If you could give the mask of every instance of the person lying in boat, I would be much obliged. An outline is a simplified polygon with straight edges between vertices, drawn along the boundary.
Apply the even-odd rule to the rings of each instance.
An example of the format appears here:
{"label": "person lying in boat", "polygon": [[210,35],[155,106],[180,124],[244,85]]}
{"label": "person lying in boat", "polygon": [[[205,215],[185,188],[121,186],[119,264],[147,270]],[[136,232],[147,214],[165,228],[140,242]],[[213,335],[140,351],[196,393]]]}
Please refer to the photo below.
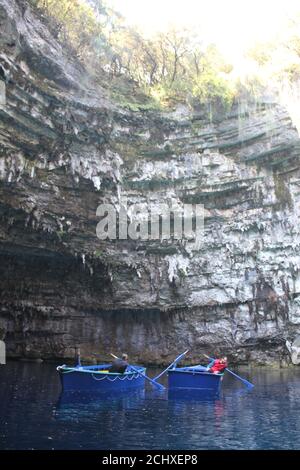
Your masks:
{"label": "person lying in boat", "polygon": [[223,357],[219,359],[214,359],[207,367],[207,371],[216,374],[223,373],[224,371],[227,367],[228,366],[227,357]]}
{"label": "person lying in boat", "polygon": [[122,354],[122,358],[117,358],[108,369],[110,373],[123,373],[126,371],[128,364],[128,355],[126,354]]}

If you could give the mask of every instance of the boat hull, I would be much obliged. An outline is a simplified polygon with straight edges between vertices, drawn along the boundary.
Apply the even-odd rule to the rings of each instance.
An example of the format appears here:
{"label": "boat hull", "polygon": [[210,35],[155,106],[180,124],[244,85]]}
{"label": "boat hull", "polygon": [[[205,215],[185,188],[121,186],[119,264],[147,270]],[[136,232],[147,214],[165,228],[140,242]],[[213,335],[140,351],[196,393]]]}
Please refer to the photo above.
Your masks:
{"label": "boat hull", "polygon": [[69,368],[61,365],[58,369],[63,390],[66,391],[93,392],[120,392],[143,388],[145,387],[145,378],[140,374],[145,373],[146,369],[139,367],[138,369],[140,373],[131,371],[123,374],[111,373],[104,373],[95,366],[74,368]]}
{"label": "boat hull", "polygon": [[216,394],[220,392],[223,374],[215,374],[198,370],[194,371],[181,369],[168,370],[168,385],[170,390],[194,390],[207,392]]}

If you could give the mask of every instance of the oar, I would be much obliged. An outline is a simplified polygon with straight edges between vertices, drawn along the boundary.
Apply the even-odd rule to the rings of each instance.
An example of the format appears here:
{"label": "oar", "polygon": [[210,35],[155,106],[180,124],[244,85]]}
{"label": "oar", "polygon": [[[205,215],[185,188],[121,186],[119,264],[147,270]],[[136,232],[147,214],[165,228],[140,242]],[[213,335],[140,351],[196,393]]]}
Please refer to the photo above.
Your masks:
{"label": "oar", "polygon": [[[254,387],[254,384],[251,383],[245,379],[242,378],[229,369],[227,367],[226,370],[227,371],[235,377],[244,383],[244,385],[251,389]],[[216,360],[213,358],[211,358],[205,354],[204,355],[205,357],[211,360]]]}
{"label": "oar", "polygon": [[245,379],[242,378],[229,369],[227,367],[226,369],[227,371],[241,381],[250,389],[252,389],[254,386],[255,385],[251,383]]}
{"label": "oar", "polygon": [[177,363],[178,362],[182,359],[189,350],[186,350],[186,351],[178,356],[169,366],[153,379],[155,381],[157,380],[170,369],[173,367],[175,367]]}
{"label": "oar", "polygon": [[[134,367],[135,366],[130,365],[131,369],[139,374],[149,381],[157,388],[160,390],[165,390],[165,387],[161,384],[155,381]],[[120,359],[118,357],[111,353],[109,354],[116,359]]]}

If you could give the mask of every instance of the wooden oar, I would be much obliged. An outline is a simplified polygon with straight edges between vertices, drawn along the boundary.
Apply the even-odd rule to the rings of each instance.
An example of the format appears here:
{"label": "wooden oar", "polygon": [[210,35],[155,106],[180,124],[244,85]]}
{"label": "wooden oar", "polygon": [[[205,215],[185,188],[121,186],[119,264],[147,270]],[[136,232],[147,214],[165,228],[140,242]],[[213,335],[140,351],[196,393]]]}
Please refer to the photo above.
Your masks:
{"label": "wooden oar", "polygon": [[[227,371],[235,377],[244,383],[244,385],[251,389],[254,387],[254,384],[251,383],[245,379],[242,378],[226,367],[225,371],[226,370]],[[211,360],[216,360],[213,358],[211,358],[205,354],[204,355],[205,357]]]}
{"label": "wooden oar", "polygon": [[[165,387],[161,384],[152,379],[134,367],[135,366],[130,365],[131,369],[137,373],[142,376],[149,381],[153,385],[158,389],[161,390],[165,390]],[[111,353],[109,354],[116,359],[120,359],[118,357]]]}
{"label": "wooden oar", "polygon": [[153,379],[155,381],[157,380],[170,369],[173,367],[175,367],[177,363],[178,362],[182,359],[189,350],[186,350],[186,351],[178,356],[169,366]]}

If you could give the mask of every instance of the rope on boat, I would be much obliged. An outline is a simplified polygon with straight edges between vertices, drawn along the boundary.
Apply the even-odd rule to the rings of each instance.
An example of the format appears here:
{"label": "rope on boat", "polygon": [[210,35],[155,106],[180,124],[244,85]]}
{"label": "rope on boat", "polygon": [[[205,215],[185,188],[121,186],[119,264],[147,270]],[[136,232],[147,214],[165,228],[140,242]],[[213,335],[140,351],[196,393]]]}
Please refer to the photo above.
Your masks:
{"label": "rope on boat", "polygon": [[[97,378],[94,375],[94,373],[91,373],[92,378],[97,381],[107,380],[111,382],[118,380],[118,379],[122,381],[127,380],[131,381],[137,378],[142,374],[138,373],[131,373],[127,375],[121,376],[116,375],[115,377],[111,377],[107,374],[101,377]],[[63,370],[63,373],[64,374],[75,372],[77,371],[76,368],[71,368],[68,370],[64,370],[66,366],[64,364],[63,366],[59,366],[57,367],[57,371],[58,371]],[[90,371],[86,371],[84,372],[90,373]]]}
{"label": "rope on boat", "polygon": [[121,376],[117,376],[113,378],[111,378],[107,375],[103,377],[96,378],[94,375],[95,374],[91,374],[93,379],[97,381],[101,381],[106,379],[111,382],[113,382],[119,379],[120,380],[122,381],[127,380],[131,381],[134,379],[138,378],[140,374],[131,374],[126,376],[126,375],[122,377]]}

